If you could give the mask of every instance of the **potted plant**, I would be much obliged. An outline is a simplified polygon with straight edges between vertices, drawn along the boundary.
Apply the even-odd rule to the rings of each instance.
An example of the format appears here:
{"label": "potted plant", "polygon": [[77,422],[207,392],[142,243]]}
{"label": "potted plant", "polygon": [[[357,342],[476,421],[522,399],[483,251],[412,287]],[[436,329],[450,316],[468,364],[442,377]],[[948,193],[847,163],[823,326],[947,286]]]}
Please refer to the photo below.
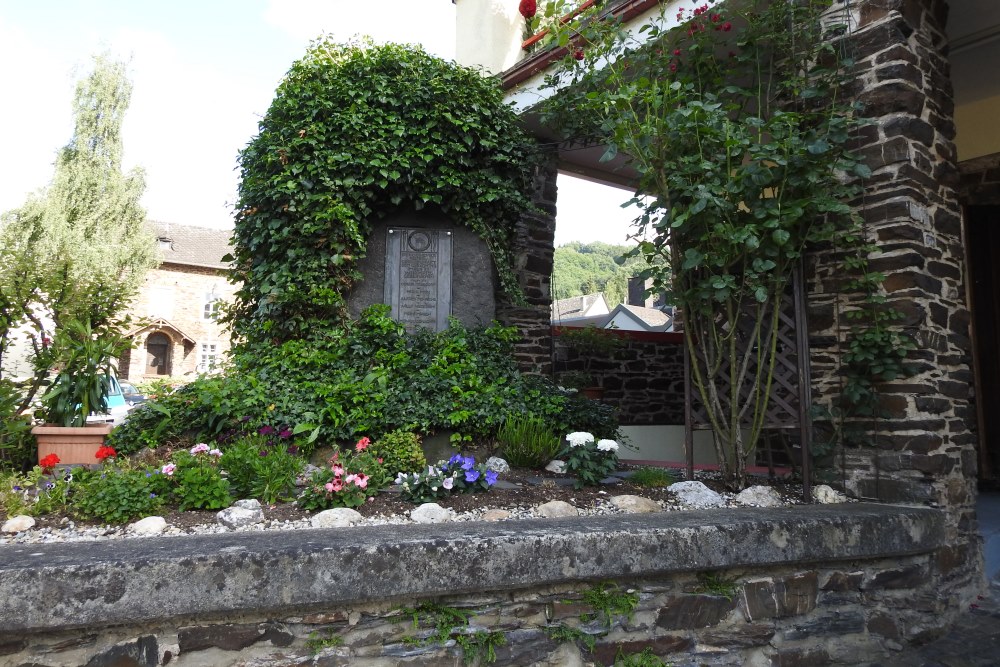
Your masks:
{"label": "potted plant", "polygon": [[38,445],[38,460],[53,454],[64,464],[95,464],[97,451],[112,428],[110,424],[87,424],[88,414],[106,412],[112,378],[116,371],[115,360],[128,346],[127,340],[116,327],[108,327],[103,331],[96,331],[89,321],[83,322],[73,320],[57,330],[50,354],[44,359],[57,369],[48,389],[41,399],[45,423],[32,429]]}
{"label": "potted plant", "polygon": [[611,330],[590,325],[585,327],[570,328],[568,327],[561,329],[559,337],[569,348],[577,352],[578,358],[583,359],[583,370],[568,371],[561,376],[563,382],[570,386],[574,386],[590,398],[599,399],[603,396],[603,389],[596,381],[591,370],[594,359],[611,357],[615,351],[623,347],[624,341]]}

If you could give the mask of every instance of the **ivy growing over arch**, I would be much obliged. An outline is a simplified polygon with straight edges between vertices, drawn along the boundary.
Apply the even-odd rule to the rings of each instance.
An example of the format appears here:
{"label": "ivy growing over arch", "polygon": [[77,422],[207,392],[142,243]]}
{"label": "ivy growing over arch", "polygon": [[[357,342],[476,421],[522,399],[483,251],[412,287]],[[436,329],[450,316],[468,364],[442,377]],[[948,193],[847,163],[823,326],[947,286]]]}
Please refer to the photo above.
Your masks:
{"label": "ivy growing over arch", "polygon": [[345,296],[359,277],[357,261],[364,256],[373,222],[397,212],[434,207],[484,238],[493,256],[502,289],[516,302],[523,299],[512,266],[511,242],[516,221],[530,208],[532,154],[530,141],[494,79],[484,77],[481,72],[436,58],[411,45],[338,44],[322,39],[311,44],[305,56],[292,65],[259,127],[259,133],[240,154],[241,180],[236,216],[232,280],[241,286],[227,317],[242,346],[321,337],[346,318]]}

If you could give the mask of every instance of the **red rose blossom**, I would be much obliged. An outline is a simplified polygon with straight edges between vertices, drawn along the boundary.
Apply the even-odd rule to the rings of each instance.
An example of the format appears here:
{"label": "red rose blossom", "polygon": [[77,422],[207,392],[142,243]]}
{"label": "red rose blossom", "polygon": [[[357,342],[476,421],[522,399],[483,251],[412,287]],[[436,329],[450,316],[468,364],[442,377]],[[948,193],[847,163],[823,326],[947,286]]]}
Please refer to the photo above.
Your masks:
{"label": "red rose blossom", "polygon": [[583,60],[585,56],[583,49],[578,48],[574,53],[574,58],[577,60]]}
{"label": "red rose blossom", "polygon": [[527,19],[530,19],[534,17],[537,11],[537,5],[536,0],[521,0],[519,7],[519,11],[522,16]]}

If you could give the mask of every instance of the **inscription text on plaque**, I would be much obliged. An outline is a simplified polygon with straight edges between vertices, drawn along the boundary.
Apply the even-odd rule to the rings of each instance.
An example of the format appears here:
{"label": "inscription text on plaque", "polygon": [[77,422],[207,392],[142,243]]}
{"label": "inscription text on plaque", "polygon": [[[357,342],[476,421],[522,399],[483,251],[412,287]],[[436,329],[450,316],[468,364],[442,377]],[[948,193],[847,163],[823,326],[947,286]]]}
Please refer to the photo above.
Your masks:
{"label": "inscription text on plaque", "polygon": [[385,289],[385,301],[391,308],[392,317],[405,325],[409,332],[423,327],[439,332],[447,327],[452,304],[451,283],[452,257],[452,237],[450,231],[430,229],[390,227],[387,231]]}

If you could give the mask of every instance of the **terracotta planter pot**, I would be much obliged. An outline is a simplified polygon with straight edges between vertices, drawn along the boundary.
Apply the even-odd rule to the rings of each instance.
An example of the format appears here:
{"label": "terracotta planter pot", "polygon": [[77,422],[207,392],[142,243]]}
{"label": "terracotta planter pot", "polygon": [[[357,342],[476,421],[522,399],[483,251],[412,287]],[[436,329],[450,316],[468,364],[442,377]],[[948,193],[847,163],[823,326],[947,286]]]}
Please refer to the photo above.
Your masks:
{"label": "terracotta planter pot", "polygon": [[94,464],[98,463],[95,455],[112,429],[112,424],[96,424],[82,427],[67,427],[51,425],[36,426],[32,430],[38,445],[38,461],[51,454],[58,455],[61,464]]}
{"label": "terracotta planter pot", "polygon": [[599,400],[603,399],[604,395],[604,391],[603,387],[595,386],[591,387],[585,387],[580,391],[588,398],[594,400]]}

